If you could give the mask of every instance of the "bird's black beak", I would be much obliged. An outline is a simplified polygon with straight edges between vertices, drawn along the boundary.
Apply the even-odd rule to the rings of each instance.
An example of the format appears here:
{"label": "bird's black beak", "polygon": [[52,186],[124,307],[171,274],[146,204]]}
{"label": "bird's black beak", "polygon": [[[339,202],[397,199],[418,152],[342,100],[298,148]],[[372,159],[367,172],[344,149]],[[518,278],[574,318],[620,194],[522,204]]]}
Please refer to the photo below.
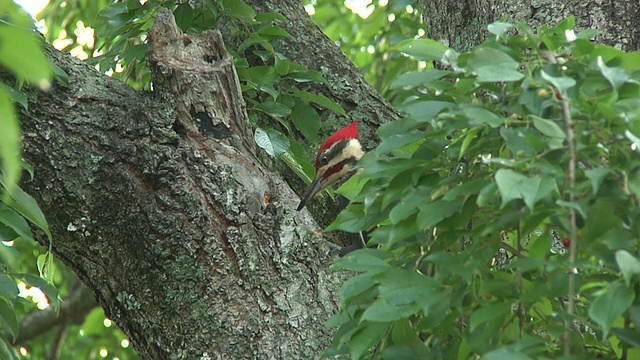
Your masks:
{"label": "bird's black beak", "polygon": [[297,212],[298,211],[302,210],[309,201],[319,192],[323,189],[322,182],[322,178],[316,176],[312,183],[309,186],[305,192],[297,208]]}

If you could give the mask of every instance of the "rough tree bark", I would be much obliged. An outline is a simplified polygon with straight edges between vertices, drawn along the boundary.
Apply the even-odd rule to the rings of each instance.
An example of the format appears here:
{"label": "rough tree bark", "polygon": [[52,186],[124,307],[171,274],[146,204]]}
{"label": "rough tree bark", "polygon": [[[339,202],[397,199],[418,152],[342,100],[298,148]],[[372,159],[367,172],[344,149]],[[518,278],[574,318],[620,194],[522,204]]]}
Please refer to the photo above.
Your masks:
{"label": "rough tree bark", "polygon": [[456,50],[465,51],[482,42],[489,34],[486,30],[487,24],[499,20],[504,16],[508,15],[507,21],[514,23],[522,18],[533,28],[557,24],[570,15],[574,15],[576,19],[576,29],[595,28],[602,32],[595,40],[627,51],[638,50],[640,46],[640,3],[636,0],[618,0],[614,1],[596,0],[587,1],[575,0],[532,0],[528,1],[494,0],[459,1],[437,0],[418,0],[418,6],[422,9],[428,36],[444,43]]}
{"label": "rough tree bark", "polygon": [[170,13],[162,10],[150,35],[149,58],[155,77],[156,94],[136,93],[125,85],[96,73],[91,68],[49,48],[49,57],[69,75],[71,86],[48,93],[30,93],[30,110],[21,114],[24,133],[24,157],[36,167],[37,178],[24,186],[39,200],[54,234],[54,252],[92,289],[105,312],[128,334],[142,359],[243,358],[316,358],[328,344],[330,336],[323,323],[336,309],[341,275],[329,272],[330,256],[326,243],[309,230],[319,229],[307,212],[294,212],[298,198],[280,178],[274,176],[257,161],[231,57],[225,51],[220,37],[213,31],[200,36],[180,34]]}

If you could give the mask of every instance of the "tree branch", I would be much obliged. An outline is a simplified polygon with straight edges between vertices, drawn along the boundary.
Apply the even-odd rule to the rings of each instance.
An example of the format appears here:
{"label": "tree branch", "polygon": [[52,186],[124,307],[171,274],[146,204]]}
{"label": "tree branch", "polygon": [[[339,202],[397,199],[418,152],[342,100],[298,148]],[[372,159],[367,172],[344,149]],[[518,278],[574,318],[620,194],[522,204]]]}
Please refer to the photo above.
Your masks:
{"label": "tree branch", "polygon": [[50,307],[44,310],[31,313],[24,316],[20,321],[19,327],[20,332],[14,344],[21,344],[41,335],[58,326],[65,326],[68,324],[82,324],[89,312],[97,306],[92,292],[84,285],[78,284],[77,288],[64,298],[60,306],[59,315],[54,309]]}
{"label": "tree branch", "polygon": [[[567,133],[567,137],[569,157],[568,163],[569,189],[569,203],[575,202],[575,193],[576,181],[575,177],[576,163],[576,151],[574,125],[571,113],[570,104],[566,93],[561,93],[562,112]],[[568,291],[568,301],[567,312],[570,316],[573,315],[575,306],[575,284],[576,270],[574,266],[576,260],[578,240],[577,235],[576,213],[574,207],[569,207],[570,237],[569,256],[568,260],[570,265]],[[571,352],[570,331],[573,325],[573,319],[565,331],[564,340],[564,355],[569,356]]]}

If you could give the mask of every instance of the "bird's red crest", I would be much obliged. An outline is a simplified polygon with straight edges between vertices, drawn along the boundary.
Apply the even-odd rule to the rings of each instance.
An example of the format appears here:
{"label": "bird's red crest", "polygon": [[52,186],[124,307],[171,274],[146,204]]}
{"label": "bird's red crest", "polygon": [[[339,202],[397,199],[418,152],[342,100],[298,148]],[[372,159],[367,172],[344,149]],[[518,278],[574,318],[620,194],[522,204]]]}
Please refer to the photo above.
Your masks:
{"label": "bird's red crest", "polygon": [[357,122],[355,119],[351,124],[339,130],[323,142],[318,151],[318,155],[319,154],[330,147],[338,141],[345,139],[355,139],[353,138],[359,139],[359,136],[357,128]]}

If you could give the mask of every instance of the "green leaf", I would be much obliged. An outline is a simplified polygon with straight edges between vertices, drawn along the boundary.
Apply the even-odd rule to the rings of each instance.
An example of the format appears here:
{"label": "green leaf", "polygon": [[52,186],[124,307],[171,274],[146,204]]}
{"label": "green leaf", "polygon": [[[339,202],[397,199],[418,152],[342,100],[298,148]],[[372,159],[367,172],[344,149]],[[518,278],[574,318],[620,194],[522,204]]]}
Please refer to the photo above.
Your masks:
{"label": "green leaf", "polygon": [[185,31],[190,26],[193,21],[194,17],[194,12],[192,7],[189,4],[185,3],[177,6],[173,13],[176,23],[180,28],[181,30]]}
{"label": "green leaf", "polygon": [[453,51],[450,48],[443,44],[434,40],[426,38],[421,38],[419,39],[407,39],[402,41],[395,46],[392,50],[399,51],[420,61],[437,60],[441,60],[446,51]]}
{"label": "green leaf", "polygon": [[418,205],[422,204],[428,201],[430,196],[429,192],[419,192],[411,194],[414,196],[405,197],[394,206],[389,215],[389,219],[394,225],[399,223],[401,221],[406,219],[417,212],[418,208]]}
{"label": "green leaf", "polygon": [[477,309],[471,314],[469,326],[469,331],[473,332],[476,327],[482,324],[505,316],[510,312],[511,308],[511,304],[505,303],[494,303],[487,306],[484,306]]}
{"label": "green leaf", "polygon": [[[424,341],[420,339],[419,335],[411,321],[411,320],[407,319],[394,323],[391,336],[394,345],[402,346],[403,350],[411,349],[411,359],[422,358],[427,358],[427,349],[425,348]],[[383,356],[388,359],[398,359],[402,358],[406,359],[410,357],[407,356],[402,357],[400,356],[387,356],[389,348],[387,348]]]}
{"label": "green leaf", "polygon": [[18,121],[13,104],[9,98],[3,87],[0,87],[0,130],[0,160],[1,166],[0,173],[4,173],[4,177],[2,185],[5,189],[4,201],[8,201],[8,196],[13,193],[20,176],[21,170],[20,131]]}
{"label": "green leaf", "polygon": [[549,231],[540,236],[531,235],[532,240],[528,247],[528,251],[530,258],[535,259],[543,259],[550,253],[551,245],[551,237]]}
{"label": "green leaf", "polygon": [[426,303],[432,303],[437,300],[438,296],[434,296],[438,291],[440,285],[438,281],[428,276],[425,276],[414,271],[396,268],[392,268],[384,272],[379,273],[374,276],[374,280],[380,282],[379,290],[380,294],[380,298],[386,298],[391,305],[396,307],[400,306],[405,315],[409,311],[416,312],[418,308],[412,307],[404,308],[405,305],[418,304],[419,308],[426,307]]}
{"label": "green leaf", "polygon": [[423,229],[432,227],[432,226],[436,225],[446,218],[447,218],[459,211],[462,204],[462,199],[458,198],[451,201],[441,199],[419,206],[420,211],[417,217],[418,226]]}
{"label": "green leaf", "polygon": [[501,210],[507,204],[513,200],[523,198],[519,189],[519,185],[523,182],[527,180],[527,177],[524,175],[509,169],[499,169],[495,175],[495,180],[501,195],[502,199]]}
{"label": "green leaf", "polygon": [[616,216],[614,202],[600,198],[595,201],[595,203],[588,208],[587,217],[588,221],[586,225],[585,238],[592,240],[596,240],[598,239],[611,229],[621,228],[622,224],[619,218]]}
{"label": "green leaf", "polygon": [[259,44],[263,46],[268,48],[271,46],[268,41],[267,39],[262,38],[259,34],[255,33],[251,33],[238,47],[236,51],[237,51],[238,54],[242,54],[246,49],[253,45]]}
{"label": "green leaf", "polygon": [[254,139],[259,147],[264,149],[269,155],[274,156],[278,156],[284,153],[289,148],[290,144],[289,139],[285,137],[282,133],[272,129],[268,129],[256,128],[254,136]]}
{"label": "green leaf", "polygon": [[421,161],[414,159],[405,159],[397,158],[392,160],[383,158],[379,158],[373,161],[367,162],[367,166],[363,166],[363,176],[367,176],[373,178],[380,178],[390,176],[394,176],[407,169],[417,167],[421,165]]}
{"label": "green leaf", "polygon": [[350,204],[347,208],[340,213],[336,219],[324,231],[341,230],[349,232],[356,233],[360,231],[369,229],[380,221],[385,218],[385,213],[375,212],[364,215],[362,205]]}
{"label": "green leaf", "polygon": [[311,82],[315,82],[324,84],[328,84],[326,80],[319,71],[311,70],[306,70],[304,71],[293,71],[289,73],[286,77],[294,80],[301,83]]}
{"label": "green leaf", "polygon": [[[506,267],[510,269],[515,269],[522,273],[528,272],[532,270],[540,270],[545,263],[545,258],[535,258],[531,257],[529,258],[516,258],[510,262]],[[545,250],[548,254],[550,247]],[[550,242],[547,244],[550,246]],[[531,251],[528,252],[531,253]]]}
{"label": "green leaf", "polygon": [[248,5],[244,1],[240,0],[221,0],[222,5],[224,14],[242,21],[242,22],[249,23],[253,22],[256,15],[256,12]]}
{"label": "green leaf", "polygon": [[288,74],[291,67],[292,63],[283,56],[277,53],[275,54],[274,55],[274,66],[276,70],[277,74],[284,75]]}
{"label": "green leaf", "polygon": [[487,124],[493,128],[496,128],[500,126],[504,123],[505,119],[497,114],[481,106],[466,104],[461,105],[463,113],[469,118],[469,124],[473,126],[478,126],[482,125]]}
{"label": "green leaf", "polygon": [[374,322],[382,322],[380,323],[390,322],[406,318],[412,316],[421,309],[421,306],[415,303],[398,306],[390,303],[388,299],[384,298],[379,298],[366,308],[366,309],[362,315],[362,320],[368,320]]}
{"label": "green leaf", "polygon": [[610,83],[616,91],[626,82],[630,79],[630,75],[625,69],[617,67],[607,67],[601,55],[597,57],[597,65],[600,70],[602,74]]}
{"label": "green leaf", "polygon": [[64,70],[54,63],[50,62],[50,65],[52,69],[54,79],[61,85],[66,88],[69,88],[70,86],[68,75]]}
{"label": "green leaf", "polygon": [[518,71],[519,63],[512,58],[507,54],[501,51],[491,48],[486,48],[482,47],[474,51],[469,58],[467,65],[477,76],[477,81],[482,82],[503,82],[516,81],[523,78],[523,74]]}
{"label": "green leaf", "polygon": [[370,273],[365,273],[355,276],[348,280],[344,283],[340,290],[340,297],[341,307],[345,307],[349,302],[366,291],[374,287],[376,284],[372,279]]}
{"label": "green leaf", "polygon": [[574,29],[575,25],[575,16],[573,15],[569,15],[568,17],[559,23],[556,27],[562,31],[566,30],[570,30]]}
{"label": "green leaf", "polygon": [[[13,200],[7,204],[17,211],[23,216],[44,231],[50,240],[53,239],[44,215],[33,197],[27,194],[17,185],[14,190],[10,195]],[[4,182],[0,179],[0,185],[7,187]]]}
{"label": "green leaf", "polygon": [[564,140],[566,137],[566,135],[562,128],[555,122],[551,120],[546,119],[531,115],[530,117],[533,121],[534,126],[544,135],[551,137],[559,138]]}
{"label": "green leaf", "polygon": [[341,115],[346,116],[345,110],[338,104],[334,102],[325,96],[311,93],[306,91],[302,91],[297,89],[292,89],[291,95],[299,98],[303,100],[308,102],[312,102],[334,111]]}
{"label": "green leaf", "polygon": [[572,208],[578,212],[583,218],[587,218],[587,215],[584,209],[579,202],[571,202],[563,200],[557,200],[556,203],[558,205],[564,207]]}
{"label": "green leaf", "polygon": [[636,71],[640,70],[640,51],[634,51],[630,52],[624,53],[621,56],[621,62],[622,60],[621,66],[622,66],[629,71],[633,72]]}
{"label": "green leaf", "polygon": [[37,261],[37,265],[40,277],[50,282],[54,281],[53,280],[54,267],[53,262],[53,254],[48,251],[46,253],[38,256]]}
{"label": "green leaf", "polygon": [[14,231],[19,236],[25,239],[33,241],[31,230],[29,226],[22,216],[12,209],[3,204],[0,203],[0,223],[8,227]]}
{"label": "green leaf", "polygon": [[407,239],[409,242],[415,234],[420,231],[416,224],[416,217],[414,212],[406,219],[400,221],[392,226],[386,226],[377,228],[374,232],[371,233],[371,241],[374,243],[388,246],[392,246],[398,242]]}
{"label": "green leaf", "polygon": [[553,192],[557,188],[556,185],[555,178],[546,174],[545,176],[538,176],[527,179],[520,184],[519,184],[518,188],[526,205],[531,209],[534,209],[536,203]]}
{"label": "green leaf", "polygon": [[273,25],[269,25],[271,26],[266,26],[258,30],[259,34],[264,36],[268,39],[283,38],[292,38],[292,36],[286,31],[279,26]]}
{"label": "green leaf", "polygon": [[27,29],[9,25],[5,23],[0,23],[0,64],[12,71],[19,77],[25,78],[33,85],[47,90],[50,86],[51,69],[42,49],[42,41],[38,39],[35,31],[28,28]]}
{"label": "green leaf", "polygon": [[[500,136],[506,141],[506,145],[513,154],[517,154],[521,152],[524,152],[526,156],[532,156],[544,149],[545,143],[538,131],[530,128],[518,127],[514,128],[500,127]],[[501,163],[501,165],[510,167],[514,166],[512,160],[507,160],[511,164],[505,164]],[[492,162],[501,160],[492,158]]]}
{"label": "green leaf", "polygon": [[363,187],[366,183],[366,181],[361,181],[361,174],[357,172],[357,173],[350,177],[347,181],[343,182],[340,186],[336,191],[338,193],[344,196],[348,199],[354,199],[357,195],[361,193]]}
{"label": "green leaf", "polygon": [[498,21],[488,25],[488,31],[496,36],[501,39],[506,39],[506,31],[514,27],[514,25],[510,23],[502,22]]}
{"label": "green leaf", "polygon": [[125,62],[131,64],[135,60],[141,60],[141,61],[145,58],[146,54],[147,46],[146,44],[139,44],[141,45],[130,46],[125,50],[121,53],[120,58]]}
{"label": "green leaf", "polygon": [[[621,329],[623,328],[612,328],[611,330],[612,334],[620,339],[630,345],[637,350],[640,346],[640,336],[635,328]],[[630,358],[635,358],[630,353]]]}
{"label": "green leaf", "polygon": [[630,286],[631,277],[636,274],[640,274],[640,260],[627,251],[625,250],[618,250],[615,255],[616,261],[624,277],[627,288]]}
{"label": "green leaf", "polygon": [[18,322],[14,310],[4,299],[0,299],[0,328],[4,330],[11,338],[12,342],[17,338],[19,329],[18,326]]}
{"label": "green leaf", "polygon": [[368,322],[361,325],[361,329],[352,336],[349,342],[349,350],[352,360],[357,360],[362,358],[363,354],[380,341],[386,332],[390,324],[384,323]]}
{"label": "green leaf", "polygon": [[576,85],[576,80],[572,78],[564,76],[553,76],[549,74],[542,70],[541,75],[544,79],[550,82],[553,86],[559,90],[562,95],[566,94],[568,89],[569,89]]}
{"label": "green leaf", "polygon": [[600,239],[601,243],[606,245],[608,249],[613,250],[628,249],[636,246],[636,239],[628,230],[619,228],[611,228],[603,234]]}
{"label": "green leaf", "polygon": [[303,101],[297,100],[294,106],[291,110],[291,118],[297,129],[308,139],[314,143],[318,142],[318,132],[321,126],[321,119],[314,108]]}
{"label": "green leaf", "polygon": [[635,297],[634,291],[630,288],[621,283],[614,283],[596,298],[592,301],[588,311],[591,319],[592,319],[602,327],[605,339],[608,335],[610,328],[614,321],[626,311],[632,303]]}
{"label": "green leaf", "polygon": [[480,360],[530,360],[533,359],[524,353],[505,348],[499,348],[483,355]]}
{"label": "green leaf", "polygon": [[390,269],[391,267],[386,261],[375,255],[375,252],[369,249],[361,249],[349,253],[335,262],[333,269],[342,269],[354,271],[365,272],[365,271],[373,274]]}
{"label": "green leaf", "polygon": [[274,85],[278,75],[273,66],[257,66],[246,69],[246,73],[247,77],[246,80],[253,84],[255,84],[258,89],[267,93],[273,97],[273,100],[277,98],[279,94],[277,90],[275,90]]}
{"label": "green leaf", "polygon": [[530,209],[534,208],[536,203],[541,199],[552,193],[556,188],[555,178],[549,175],[544,176],[528,177],[510,169],[501,169],[496,172],[495,179],[502,198],[501,209],[511,201],[517,199],[523,199],[525,203]]}
{"label": "green leaf", "polygon": [[395,79],[390,86],[391,89],[406,88],[413,88],[431,81],[439,79],[450,74],[451,72],[443,70],[435,69],[426,69],[421,71],[413,71],[406,73],[402,74]]}
{"label": "green leaf", "polygon": [[462,159],[466,153],[466,152],[468,148],[476,138],[478,134],[481,130],[480,128],[474,128],[470,130],[465,132],[463,136],[464,136],[460,149],[458,157],[458,160]]}
{"label": "green leaf", "polygon": [[0,297],[4,297],[10,301],[12,301],[18,297],[19,290],[14,279],[3,273],[0,273]]}
{"label": "green leaf", "polygon": [[375,150],[379,156],[413,143],[422,140],[426,138],[427,134],[425,131],[412,130],[414,131],[400,132],[389,136],[385,138]]}
{"label": "green leaf", "polygon": [[417,120],[431,120],[441,111],[455,106],[455,104],[450,102],[440,101],[436,101],[428,100],[426,101],[417,101],[404,104],[398,107],[401,111],[406,112],[409,116]]}
{"label": "green leaf", "polygon": [[281,103],[269,100],[259,104],[252,109],[258,110],[263,112],[275,118],[281,118],[287,116],[291,114],[291,109],[285,105]]}
{"label": "green leaf", "polygon": [[290,142],[289,149],[279,157],[290,167],[306,184],[311,184],[314,174],[314,168],[307,153],[297,141],[294,140]]}
{"label": "green leaf", "polygon": [[597,168],[584,170],[585,174],[591,182],[593,193],[597,193],[602,182],[606,177],[606,176],[610,174],[612,170],[608,168],[600,167]]}
{"label": "green leaf", "polygon": [[354,322],[350,317],[348,313],[344,312],[341,312],[331,316],[327,321],[325,325],[326,329],[329,329],[333,327],[345,325],[345,324]]}
{"label": "green leaf", "polygon": [[21,359],[13,347],[5,337],[6,336],[0,336],[0,357],[1,359],[12,360],[19,360]]}
{"label": "green leaf", "polygon": [[24,109],[28,109],[28,102],[26,97],[24,93],[20,91],[18,91],[11,87],[3,83],[0,83],[0,91],[4,90],[9,96],[12,102],[20,104]]}
{"label": "green leaf", "polygon": [[265,13],[260,13],[255,15],[255,20],[261,23],[265,23],[275,21],[286,21],[286,18],[281,14],[277,12],[263,12]]}

